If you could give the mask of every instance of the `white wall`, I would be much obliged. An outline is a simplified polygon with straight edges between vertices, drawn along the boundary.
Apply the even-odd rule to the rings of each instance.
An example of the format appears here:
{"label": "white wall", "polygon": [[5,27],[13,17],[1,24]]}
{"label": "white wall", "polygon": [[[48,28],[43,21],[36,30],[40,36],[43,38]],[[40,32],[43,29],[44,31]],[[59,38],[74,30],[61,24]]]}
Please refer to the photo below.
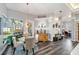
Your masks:
{"label": "white wall", "polygon": [[60,28],[59,28],[54,27],[53,29],[53,24],[59,23],[57,24],[60,25],[60,21],[59,20],[55,20],[55,18],[54,17],[50,17],[48,21],[49,23],[49,27],[48,27],[50,35],[51,35],[51,39],[48,40],[53,41],[53,37],[54,37],[56,33],[57,35],[60,31]]}
{"label": "white wall", "polygon": [[[40,32],[41,32],[41,29],[43,33],[45,29],[47,34],[48,32],[49,34],[48,29],[48,22],[49,18],[35,18],[35,29],[34,29],[36,34],[37,30]],[[42,25],[46,27],[41,27]]]}
{"label": "white wall", "polygon": [[[42,24],[46,24],[47,27],[44,29],[47,30],[48,36],[49,38],[48,39],[49,41],[53,41],[53,37],[54,37],[56,33],[57,35],[58,30],[55,30],[58,28],[53,28],[53,24],[59,23],[59,21],[54,20],[54,17],[49,17],[45,18],[36,18],[35,21],[36,19],[35,24],[35,31],[38,30],[39,30],[41,29],[37,27]],[[43,29],[45,28],[40,28]]]}
{"label": "white wall", "polygon": [[72,41],[75,41],[74,36],[74,20],[71,20],[71,29],[72,33],[71,31]]}
{"label": "white wall", "polygon": [[53,32],[53,27],[52,27],[54,19],[53,18],[49,18],[48,20],[48,24],[49,36],[50,36],[48,40],[51,41],[53,41],[54,31]]}

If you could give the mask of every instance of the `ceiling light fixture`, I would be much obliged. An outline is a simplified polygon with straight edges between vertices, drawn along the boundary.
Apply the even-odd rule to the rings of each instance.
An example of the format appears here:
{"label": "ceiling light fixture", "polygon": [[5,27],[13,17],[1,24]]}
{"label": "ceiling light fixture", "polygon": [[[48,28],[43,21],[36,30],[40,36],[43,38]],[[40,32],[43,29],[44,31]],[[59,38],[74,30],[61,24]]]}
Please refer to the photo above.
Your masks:
{"label": "ceiling light fixture", "polygon": [[70,13],[68,17],[69,17],[70,19],[71,15]]}
{"label": "ceiling light fixture", "polygon": [[60,19],[57,17],[54,19],[57,21]]}
{"label": "ceiling light fixture", "polygon": [[26,5],[29,5],[29,3],[26,3]]}

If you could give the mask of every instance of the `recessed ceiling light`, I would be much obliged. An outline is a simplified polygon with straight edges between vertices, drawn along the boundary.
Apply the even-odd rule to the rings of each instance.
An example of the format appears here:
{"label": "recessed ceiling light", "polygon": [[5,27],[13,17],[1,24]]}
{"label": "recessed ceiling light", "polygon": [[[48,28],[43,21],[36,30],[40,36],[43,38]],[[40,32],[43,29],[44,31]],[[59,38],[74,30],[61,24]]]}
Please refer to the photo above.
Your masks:
{"label": "recessed ceiling light", "polygon": [[70,13],[68,17],[71,17],[71,15]]}
{"label": "recessed ceiling light", "polygon": [[57,22],[59,20],[57,16],[55,19]]}

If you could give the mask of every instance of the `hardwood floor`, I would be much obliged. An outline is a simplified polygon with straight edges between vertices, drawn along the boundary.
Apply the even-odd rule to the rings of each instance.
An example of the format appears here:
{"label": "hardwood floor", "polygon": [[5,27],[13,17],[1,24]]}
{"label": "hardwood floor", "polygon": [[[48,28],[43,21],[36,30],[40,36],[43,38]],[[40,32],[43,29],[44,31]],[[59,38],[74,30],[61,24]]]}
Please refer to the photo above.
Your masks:
{"label": "hardwood floor", "polygon": [[[35,55],[70,55],[71,51],[75,48],[78,43],[76,42],[72,42],[71,39],[62,39],[64,40],[60,40],[55,42],[41,42],[36,45],[34,51],[35,49]],[[22,49],[18,48],[20,49],[17,49],[15,55],[25,55],[25,53]],[[12,48],[10,48],[12,47],[8,48],[6,52],[5,51],[4,55],[12,55]],[[31,53],[29,55],[33,53],[31,51]]]}
{"label": "hardwood floor", "polygon": [[38,51],[34,53],[36,54],[34,55],[70,55],[70,54],[73,49],[73,47],[74,49],[77,44],[77,42],[72,42],[71,39],[64,39],[56,42],[52,42],[40,43],[38,45]]}

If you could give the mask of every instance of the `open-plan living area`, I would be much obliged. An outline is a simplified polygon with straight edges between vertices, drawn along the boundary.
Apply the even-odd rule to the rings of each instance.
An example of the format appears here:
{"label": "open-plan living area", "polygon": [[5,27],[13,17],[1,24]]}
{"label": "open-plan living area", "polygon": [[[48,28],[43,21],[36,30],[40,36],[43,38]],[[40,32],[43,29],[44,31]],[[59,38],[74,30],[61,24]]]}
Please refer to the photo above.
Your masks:
{"label": "open-plan living area", "polygon": [[79,3],[0,3],[0,55],[79,55]]}

